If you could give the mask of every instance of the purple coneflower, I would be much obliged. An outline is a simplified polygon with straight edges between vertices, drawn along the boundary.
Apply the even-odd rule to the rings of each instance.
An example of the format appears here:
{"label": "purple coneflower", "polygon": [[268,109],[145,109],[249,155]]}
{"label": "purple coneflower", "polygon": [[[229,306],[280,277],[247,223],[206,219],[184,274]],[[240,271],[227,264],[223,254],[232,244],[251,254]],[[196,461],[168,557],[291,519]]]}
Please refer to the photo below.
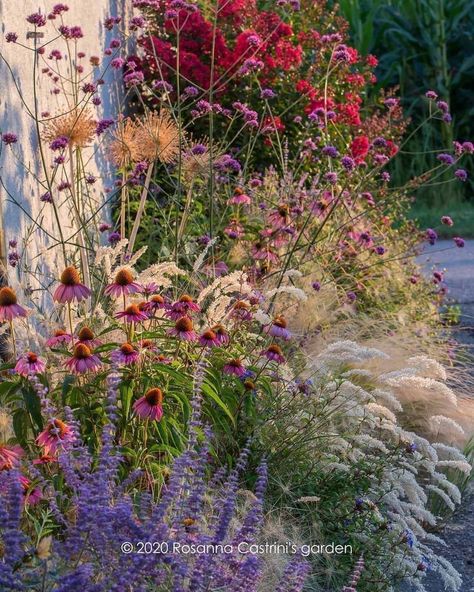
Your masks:
{"label": "purple coneflower", "polygon": [[165,309],[166,307],[166,300],[160,295],[157,294],[153,295],[149,301],[149,310],[155,312],[158,310]]}
{"label": "purple coneflower", "polygon": [[79,343],[74,347],[73,355],[69,360],[65,362],[65,366],[71,371],[77,374],[85,373],[89,371],[96,371],[102,366],[99,357],[92,353],[91,349],[83,343]]}
{"label": "purple coneflower", "polygon": [[281,314],[273,320],[272,324],[268,326],[266,330],[268,334],[274,337],[281,338],[285,340],[289,340],[291,336],[290,332],[287,328],[287,323],[285,319]]}
{"label": "purple coneflower", "polygon": [[9,321],[9,322],[18,317],[26,317],[27,313],[24,308],[17,304],[17,297],[13,289],[8,287],[4,287],[0,289],[0,322]]}
{"label": "purple coneflower", "polygon": [[121,269],[116,273],[113,283],[108,285],[104,290],[105,294],[115,297],[124,296],[140,292],[142,288],[138,283],[134,282],[132,273],[127,269]]}
{"label": "purple coneflower", "polygon": [[152,388],[147,391],[145,395],[136,401],[133,406],[134,411],[140,418],[160,421],[163,415],[162,403],[163,401],[163,391],[159,388]]}
{"label": "purple coneflower", "polygon": [[141,286],[141,288],[140,293],[146,297],[147,297],[156,292],[159,290],[159,286],[155,282],[151,282]]}
{"label": "purple coneflower", "polygon": [[199,312],[201,309],[199,305],[195,303],[192,297],[186,294],[184,294],[175,302],[171,305],[169,311],[166,313],[169,318],[176,320],[184,316],[189,314],[190,311],[195,312]]}
{"label": "purple coneflower", "polygon": [[87,326],[83,326],[79,331],[77,335],[79,343],[86,345],[89,348],[95,348],[102,344],[101,343],[100,339],[96,339],[94,332]]}
{"label": "purple coneflower", "polygon": [[79,273],[75,267],[69,266],[62,272],[59,285],[56,289],[53,295],[53,300],[62,303],[70,303],[75,300],[79,302],[88,298],[91,294],[91,290],[83,284],[82,285]]}
{"label": "purple coneflower", "polygon": [[31,488],[31,481],[22,475],[19,475],[19,480],[23,490],[24,500],[25,505],[29,505],[32,506],[37,504],[42,498],[42,494],[39,488],[35,487],[36,488]]}
{"label": "purple coneflower", "polygon": [[214,326],[210,329],[216,334],[216,339],[219,345],[226,345],[229,343],[230,339],[229,335],[225,329],[222,325],[219,324]]}
{"label": "purple coneflower", "polygon": [[455,244],[458,248],[463,248],[465,245],[465,241],[463,238],[459,237],[454,237],[453,240]]}
{"label": "purple coneflower", "polygon": [[19,446],[15,445],[15,446],[4,445],[0,444],[0,471],[7,470],[11,469],[19,464],[20,459],[24,453],[23,449]]}
{"label": "purple coneflower", "polygon": [[137,362],[139,358],[139,352],[135,349],[133,345],[129,343],[123,343],[119,349],[113,351],[111,355],[111,360],[119,364],[126,365],[133,364]]}
{"label": "purple coneflower", "polygon": [[236,376],[240,378],[245,374],[245,369],[240,359],[231,359],[224,365],[223,370],[224,374],[232,375]]}
{"label": "purple coneflower", "polygon": [[60,329],[55,331],[54,335],[45,342],[48,347],[54,347],[61,344],[66,344],[70,342],[72,338],[71,335],[64,330]]}
{"label": "purple coneflower", "polygon": [[36,353],[32,352],[27,352],[20,357],[17,362],[15,366],[15,370],[19,375],[27,376],[32,374],[36,374],[44,372],[46,365],[45,361],[39,357]]}
{"label": "purple coneflower", "polygon": [[199,342],[201,346],[205,347],[209,347],[218,346],[219,344],[216,333],[211,329],[207,329],[199,338]]}
{"label": "purple coneflower", "polygon": [[227,202],[231,205],[250,205],[251,203],[251,199],[249,195],[245,194],[243,190],[239,187],[237,187],[234,191],[234,195]]}
{"label": "purple coneflower", "polygon": [[232,317],[238,319],[242,321],[250,321],[253,317],[250,307],[245,301],[239,300],[234,305],[231,314]]}
{"label": "purple coneflower", "polygon": [[277,344],[271,344],[266,350],[262,351],[261,355],[265,356],[268,360],[277,362],[278,363],[284,363],[285,361],[282,350]]}
{"label": "purple coneflower", "polygon": [[182,340],[189,341],[193,341],[197,340],[197,336],[195,332],[192,320],[188,317],[184,316],[176,320],[174,328],[170,329],[168,333],[170,335],[177,337]]}
{"label": "purple coneflower", "polygon": [[40,446],[44,448],[44,453],[47,455],[53,455],[66,444],[73,442],[75,438],[73,431],[66,423],[58,419],[53,419],[48,424],[44,430],[39,435],[36,440],[36,443]]}
{"label": "purple coneflower", "polygon": [[132,323],[137,323],[145,321],[148,319],[147,315],[143,312],[139,310],[141,309],[135,304],[128,305],[125,310],[117,313],[115,315],[116,318],[123,319],[127,322]]}

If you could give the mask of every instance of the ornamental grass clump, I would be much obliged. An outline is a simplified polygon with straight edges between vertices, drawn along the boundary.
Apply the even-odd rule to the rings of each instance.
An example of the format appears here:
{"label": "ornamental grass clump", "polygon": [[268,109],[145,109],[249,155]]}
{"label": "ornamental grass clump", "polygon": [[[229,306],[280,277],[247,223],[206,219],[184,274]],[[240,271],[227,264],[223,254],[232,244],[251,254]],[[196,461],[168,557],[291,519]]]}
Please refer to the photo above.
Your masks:
{"label": "ornamental grass clump", "polygon": [[[266,11],[251,2],[204,5],[133,0],[137,11],[126,28],[119,17],[108,17],[103,25],[114,36],[100,56],[85,55],[80,26],[67,23],[67,5],[57,4],[48,15],[33,13],[26,21],[45,33],[29,48],[12,32],[5,40],[32,58],[32,70],[58,100],[58,114],[34,99],[31,134],[38,146],[35,168],[22,162],[21,137],[13,130],[2,130],[2,156],[40,188],[31,201],[31,226],[20,239],[9,237],[8,284],[0,289],[3,348],[0,383],[0,584],[6,590],[119,592],[128,589],[300,592],[307,580],[309,588],[357,586],[358,592],[386,592],[404,577],[422,589],[425,570],[432,567],[453,591],[461,587],[458,573],[429,547],[442,506],[451,511],[461,498],[450,474],[467,475],[470,465],[456,447],[464,429],[446,409],[458,401],[435,362],[411,356],[402,367],[381,368],[388,355],[364,344],[329,339],[364,318],[363,341],[375,335],[374,323],[393,335],[403,327],[428,335],[439,330],[437,309],[446,291],[443,272],[436,270],[431,283],[423,280],[413,258],[421,241],[436,242],[436,228],[418,232],[404,215],[413,187],[447,172],[473,151],[462,143],[443,151],[436,167],[403,188],[392,188],[387,166],[403,146],[404,116],[393,92],[365,106],[365,85],[372,82],[375,58],[362,58],[344,42],[344,24],[320,3],[284,3]],[[233,545],[262,541],[268,512],[292,532],[297,522],[300,542],[349,543],[359,560],[355,572],[353,556],[291,556],[268,578],[267,558],[235,551],[172,553],[165,544]],[[123,74],[128,96],[138,98],[130,117],[100,118],[101,94],[109,71]],[[441,404],[419,423],[409,396],[433,391]],[[448,106],[438,101],[431,105],[432,124],[448,125]],[[97,150],[117,168],[112,174],[91,168]],[[124,55],[128,31],[138,35],[138,56]],[[2,172],[2,184],[11,202],[26,210]],[[315,336],[331,344],[315,353],[310,348]],[[240,490],[255,491],[242,507]],[[464,246],[459,236],[453,249]]]}

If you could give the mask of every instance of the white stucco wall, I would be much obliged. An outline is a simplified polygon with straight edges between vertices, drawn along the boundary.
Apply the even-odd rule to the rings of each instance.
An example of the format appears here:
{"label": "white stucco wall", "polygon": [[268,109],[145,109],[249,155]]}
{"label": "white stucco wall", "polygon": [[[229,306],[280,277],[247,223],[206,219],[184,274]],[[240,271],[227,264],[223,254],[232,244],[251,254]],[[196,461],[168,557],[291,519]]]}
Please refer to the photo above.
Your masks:
{"label": "white stucco wall", "polygon": [[[39,72],[34,81],[32,76],[33,54],[5,41],[5,33],[16,32],[21,43],[34,47],[34,41],[26,39],[26,33],[34,28],[26,22],[26,16],[39,10],[47,15],[58,0],[0,0],[0,50],[12,70],[10,74],[4,61],[0,61],[0,131],[18,134],[19,140],[15,147],[24,164],[37,174],[42,177],[37,145],[35,141],[34,121],[29,117],[25,103],[32,109],[34,84],[37,88],[39,111],[48,111],[55,115],[65,109],[64,99],[51,93],[51,83]],[[4,235],[4,242],[21,237],[35,228],[36,219],[46,226],[53,227],[51,208],[39,201],[39,197],[44,191],[21,166],[10,156],[8,147],[4,147],[0,162],[0,174],[8,192],[0,187],[1,212]],[[117,36],[117,32],[107,31],[103,25],[106,16],[122,16],[126,24],[132,0],[64,0],[70,9],[64,16],[67,25],[81,25],[85,36],[80,42],[80,49],[88,55],[83,61],[87,67],[90,55],[103,56],[103,51],[112,37]],[[102,105],[96,109],[97,119],[115,117],[123,99],[119,72],[111,70],[105,77],[108,83],[101,88]],[[104,187],[113,185],[113,179],[109,162],[104,154],[104,148],[97,151],[89,151],[88,171],[99,179],[93,187],[94,196],[98,201],[102,201]],[[52,241],[37,231],[29,255],[32,260],[36,252],[44,252],[44,247]],[[63,208],[60,213],[62,226],[66,229],[71,227],[71,213]],[[8,191],[20,202],[24,212],[9,200]],[[48,47],[48,53],[52,48],[64,49],[64,43],[59,40]],[[50,28],[47,26],[39,30],[45,31],[45,39],[40,39],[39,44],[50,38]],[[22,97],[16,91],[12,74],[20,89]],[[41,57],[38,63],[40,70],[44,63]],[[127,53],[124,47],[122,55]]]}

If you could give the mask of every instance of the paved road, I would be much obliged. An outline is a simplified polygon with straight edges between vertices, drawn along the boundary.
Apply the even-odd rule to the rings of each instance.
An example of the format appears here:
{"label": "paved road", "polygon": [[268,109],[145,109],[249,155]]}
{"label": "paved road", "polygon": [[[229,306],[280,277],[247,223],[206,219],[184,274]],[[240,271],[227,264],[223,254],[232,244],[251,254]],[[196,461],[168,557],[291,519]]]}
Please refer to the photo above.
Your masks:
{"label": "paved road", "polygon": [[[474,240],[469,240],[463,249],[453,248],[452,241],[439,241],[436,245],[427,247],[419,258],[420,263],[428,275],[432,272],[433,267],[439,270],[445,270],[445,279],[449,292],[449,297],[460,304],[462,312],[461,327],[455,331],[459,340],[470,345],[474,354]],[[449,560],[463,576],[463,584],[460,592],[474,592],[474,497],[471,493],[449,522],[441,535],[447,544],[447,548],[436,549]],[[425,586],[428,592],[444,592],[444,587],[439,578],[428,573]],[[413,592],[403,586],[399,592]]]}
{"label": "paved road", "polygon": [[438,242],[433,246],[426,246],[422,255],[418,258],[419,262],[428,274],[433,267],[439,270],[445,270],[445,282],[449,291],[449,298],[461,304],[462,312],[462,326],[474,329],[474,240],[466,240],[465,247],[460,249],[454,246],[453,241],[443,240]]}

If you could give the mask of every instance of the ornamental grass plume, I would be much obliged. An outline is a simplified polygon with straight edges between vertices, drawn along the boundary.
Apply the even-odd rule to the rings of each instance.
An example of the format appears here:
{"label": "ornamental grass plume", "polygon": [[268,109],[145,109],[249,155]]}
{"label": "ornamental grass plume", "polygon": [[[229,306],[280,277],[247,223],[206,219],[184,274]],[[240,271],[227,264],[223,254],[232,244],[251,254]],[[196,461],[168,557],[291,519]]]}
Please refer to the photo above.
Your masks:
{"label": "ornamental grass plume", "polygon": [[73,147],[83,148],[92,142],[94,138],[97,124],[90,109],[86,108],[81,109],[75,108],[69,112],[49,119],[44,125],[42,136],[44,141],[51,143],[61,138],[66,138],[66,145]]}
{"label": "ornamental grass plume", "polygon": [[153,162],[157,160],[165,164],[173,162],[179,156],[181,140],[180,132],[173,118],[167,110],[163,109],[158,113],[147,111],[142,119],[139,123],[137,134],[137,141],[139,149],[140,158],[148,162]]}

